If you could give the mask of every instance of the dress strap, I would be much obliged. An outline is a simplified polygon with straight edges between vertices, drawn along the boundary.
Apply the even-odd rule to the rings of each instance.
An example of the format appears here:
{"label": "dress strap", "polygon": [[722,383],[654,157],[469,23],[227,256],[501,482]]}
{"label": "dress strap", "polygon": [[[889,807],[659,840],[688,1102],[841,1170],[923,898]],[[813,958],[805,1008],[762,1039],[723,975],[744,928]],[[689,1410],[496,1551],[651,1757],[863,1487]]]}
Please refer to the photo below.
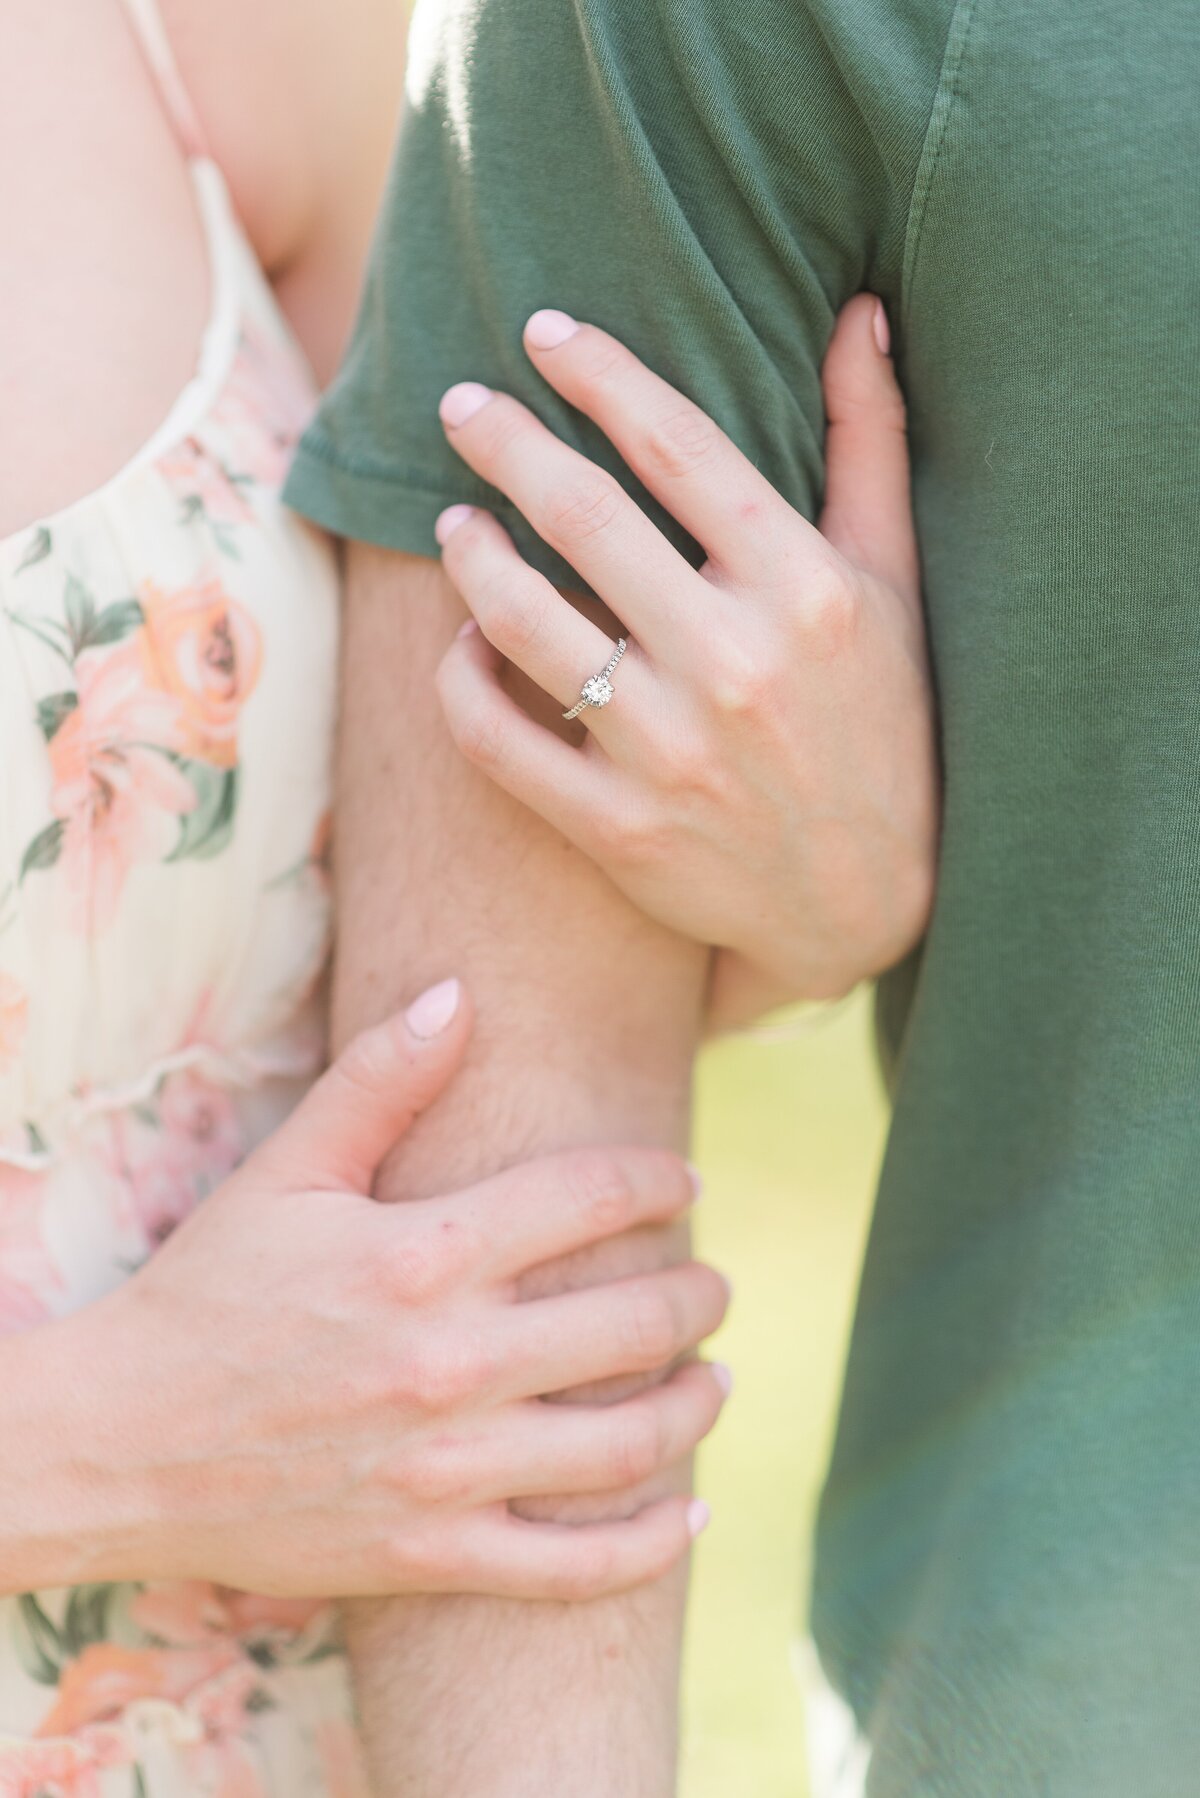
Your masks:
{"label": "dress strap", "polygon": [[189,157],[206,157],[210,154],[204,132],[180,73],[156,0],[122,0],[130,25],[140,45],[167,114],[175,130],[184,153]]}

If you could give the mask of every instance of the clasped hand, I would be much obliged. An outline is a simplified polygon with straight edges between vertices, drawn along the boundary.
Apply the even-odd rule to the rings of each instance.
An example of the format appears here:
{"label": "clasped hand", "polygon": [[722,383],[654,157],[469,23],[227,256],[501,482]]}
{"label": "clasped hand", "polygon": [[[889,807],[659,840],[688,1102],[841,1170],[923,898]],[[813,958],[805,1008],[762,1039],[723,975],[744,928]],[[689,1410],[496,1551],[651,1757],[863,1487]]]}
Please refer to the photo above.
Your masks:
{"label": "clasped hand", "polygon": [[842,311],[824,364],[828,483],[819,529],[793,509],[712,421],[605,332],[552,311],[533,315],[524,342],[540,375],[603,430],[643,484],[703,547],[708,560],[694,570],[610,475],[558,439],[514,398],[465,382],[443,397],[442,418],[451,444],[477,474],[501,490],[552,548],[577,570],[632,639],[607,706],[585,710],[575,744],[535,721],[505,688],[502,667],[509,661],[566,708],[612,654],[612,637],[523,560],[503,526],[485,510],[455,505],[437,521],[445,568],[480,629],[460,635],[439,671],[439,692],[454,740],[475,765],[584,849],[640,908],[675,930],[717,948],[713,1005],[725,1022],[769,999],[834,997],[899,960],[924,931],[932,899],[939,799],[930,686],[910,502],[905,416],[879,300],[860,294]]}

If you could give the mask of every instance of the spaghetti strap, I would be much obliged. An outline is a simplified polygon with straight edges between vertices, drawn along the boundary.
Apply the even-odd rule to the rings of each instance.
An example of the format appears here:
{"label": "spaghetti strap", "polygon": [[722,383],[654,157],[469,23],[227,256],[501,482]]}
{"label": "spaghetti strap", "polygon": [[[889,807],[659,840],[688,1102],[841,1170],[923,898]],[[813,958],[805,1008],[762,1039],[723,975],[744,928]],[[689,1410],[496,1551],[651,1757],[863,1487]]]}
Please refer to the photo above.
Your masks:
{"label": "spaghetti strap", "polygon": [[182,148],[187,157],[208,157],[210,153],[205,135],[179,71],[159,9],[157,0],[121,0],[124,8]]}

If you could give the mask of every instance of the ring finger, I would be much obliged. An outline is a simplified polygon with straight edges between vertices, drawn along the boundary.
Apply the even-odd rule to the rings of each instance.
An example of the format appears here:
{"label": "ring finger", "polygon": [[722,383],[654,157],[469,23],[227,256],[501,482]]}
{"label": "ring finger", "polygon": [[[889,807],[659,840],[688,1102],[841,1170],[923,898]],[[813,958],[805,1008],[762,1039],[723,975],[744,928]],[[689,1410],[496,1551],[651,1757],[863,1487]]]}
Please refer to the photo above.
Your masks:
{"label": "ring finger", "polygon": [[[437,527],[445,570],[487,639],[496,650],[568,710],[579,700],[584,682],[603,669],[616,649],[614,640],[582,614],[549,581],[524,561],[506,530],[485,510],[455,506],[440,516]],[[629,716],[638,716],[637,689],[650,673],[642,657],[628,654],[622,658],[621,678],[631,686]],[[619,732],[622,709],[588,706],[580,717],[611,740],[614,720]]]}

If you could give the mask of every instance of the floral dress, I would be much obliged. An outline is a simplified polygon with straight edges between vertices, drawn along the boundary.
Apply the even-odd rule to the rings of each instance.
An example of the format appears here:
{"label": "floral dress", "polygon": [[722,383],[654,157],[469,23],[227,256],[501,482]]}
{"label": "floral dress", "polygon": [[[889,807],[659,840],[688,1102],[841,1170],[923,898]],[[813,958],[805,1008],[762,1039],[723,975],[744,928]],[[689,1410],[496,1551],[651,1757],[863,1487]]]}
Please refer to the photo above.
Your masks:
{"label": "floral dress", "polygon": [[[235,219],[217,166],[199,155],[188,159],[210,247],[214,303],[196,375],[153,440],[103,488],[0,544],[0,1331],[34,1330],[124,1281],[258,1140],[280,1122],[322,1057],[319,981],[328,949],[329,899],[325,861],[336,662],[337,587],[331,546],[280,503],[285,463],[316,397],[311,377]],[[85,1587],[0,1599],[0,1798],[321,1798],[363,1792],[344,1666],[326,1605],[262,1599],[202,1583]]]}

